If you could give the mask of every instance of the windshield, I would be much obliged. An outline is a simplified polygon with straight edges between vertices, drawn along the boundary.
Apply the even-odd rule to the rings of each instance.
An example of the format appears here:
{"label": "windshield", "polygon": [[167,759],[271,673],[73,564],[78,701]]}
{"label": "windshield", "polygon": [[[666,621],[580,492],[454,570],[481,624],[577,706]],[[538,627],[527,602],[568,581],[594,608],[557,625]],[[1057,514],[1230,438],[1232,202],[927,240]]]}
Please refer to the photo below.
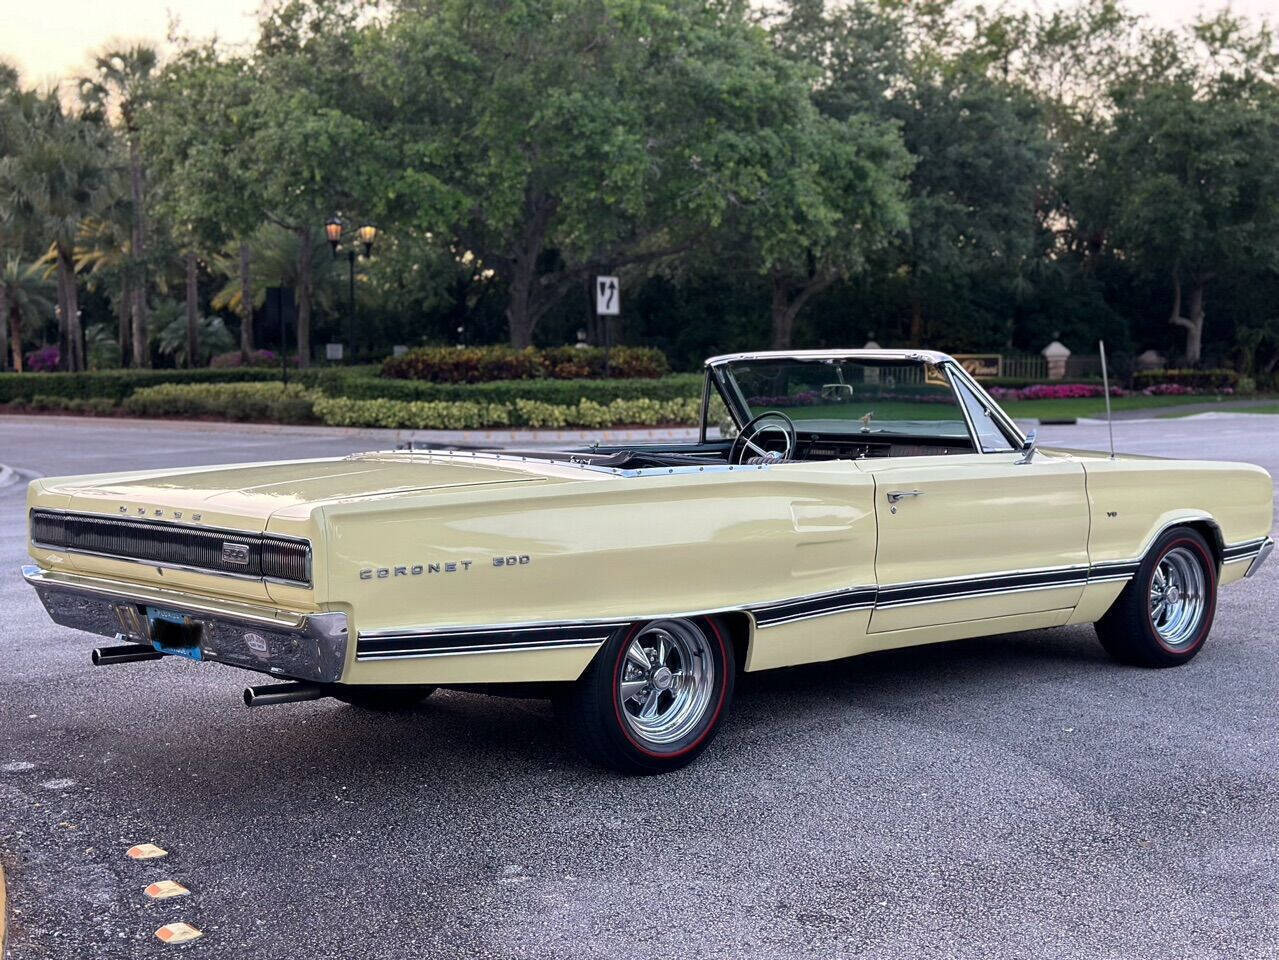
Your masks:
{"label": "windshield", "polygon": [[917,360],[825,359],[809,361],[782,358],[733,362],[721,368],[727,393],[752,418],[768,410],[780,410],[789,416],[800,430],[825,434],[861,434],[969,439],[969,435],[962,409],[941,368]]}

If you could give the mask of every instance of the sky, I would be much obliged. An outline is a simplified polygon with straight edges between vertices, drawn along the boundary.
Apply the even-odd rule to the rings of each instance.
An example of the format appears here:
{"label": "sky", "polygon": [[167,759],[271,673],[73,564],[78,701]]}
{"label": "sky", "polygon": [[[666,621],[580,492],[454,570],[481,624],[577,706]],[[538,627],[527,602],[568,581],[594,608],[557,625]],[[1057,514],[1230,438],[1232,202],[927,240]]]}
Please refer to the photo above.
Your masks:
{"label": "sky", "polygon": [[[87,71],[92,53],[110,42],[126,42],[147,39],[162,44],[175,17],[185,33],[201,38],[215,35],[231,43],[246,42],[254,36],[256,0],[0,0],[0,56],[17,66],[27,84],[41,86]],[[1129,0],[1129,6],[1162,24],[1172,26],[1190,19],[1203,10],[1214,11],[1226,5],[1218,0]],[[1235,0],[1230,4],[1237,13],[1259,16],[1279,14],[1279,0]],[[1032,0],[1011,0],[1013,6],[1032,6]],[[1048,0],[1047,6],[1056,6],[1056,0]]]}

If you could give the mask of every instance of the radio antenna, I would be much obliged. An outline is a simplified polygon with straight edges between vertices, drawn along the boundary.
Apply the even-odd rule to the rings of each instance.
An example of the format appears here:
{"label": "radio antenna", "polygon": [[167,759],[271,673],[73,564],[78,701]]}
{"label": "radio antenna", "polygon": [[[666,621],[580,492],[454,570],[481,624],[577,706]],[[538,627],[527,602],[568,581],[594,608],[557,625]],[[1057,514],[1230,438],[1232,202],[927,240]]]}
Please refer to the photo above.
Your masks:
{"label": "radio antenna", "polygon": [[1111,408],[1111,401],[1109,388],[1107,362],[1104,341],[1099,340],[1099,349],[1105,399],[1107,424],[1109,435],[1110,459],[1115,459],[1115,452],[1113,430],[1113,424]]}

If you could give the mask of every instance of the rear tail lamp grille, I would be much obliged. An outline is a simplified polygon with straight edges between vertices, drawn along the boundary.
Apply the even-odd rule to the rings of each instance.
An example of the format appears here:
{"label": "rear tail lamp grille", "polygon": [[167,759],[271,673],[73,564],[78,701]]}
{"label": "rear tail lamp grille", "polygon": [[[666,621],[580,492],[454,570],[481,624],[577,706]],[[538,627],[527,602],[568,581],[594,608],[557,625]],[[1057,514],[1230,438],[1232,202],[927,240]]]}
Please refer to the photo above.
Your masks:
{"label": "rear tail lamp grille", "polygon": [[310,584],[310,544],[305,541],[260,534],[197,527],[146,520],[40,510],[32,510],[30,517],[31,542],[41,546],[166,566],[177,566],[203,571],[253,578],[267,578],[305,586]]}

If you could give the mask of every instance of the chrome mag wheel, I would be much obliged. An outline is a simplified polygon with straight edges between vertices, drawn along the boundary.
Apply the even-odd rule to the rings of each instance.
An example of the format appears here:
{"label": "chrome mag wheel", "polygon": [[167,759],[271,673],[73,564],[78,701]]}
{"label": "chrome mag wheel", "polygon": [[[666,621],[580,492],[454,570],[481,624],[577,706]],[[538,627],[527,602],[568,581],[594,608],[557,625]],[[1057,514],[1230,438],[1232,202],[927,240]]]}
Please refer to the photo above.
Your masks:
{"label": "chrome mag wheel", "polygon": [[1197,638],[1207,603],[1207,585],[1205,573],[1200,558],[1187,547],[1178,546],[1170,550],[1157,562],[1152,576],[1149,593],[1150,622],[1163,643],[1172,650],[1178,650],[1192,645]]}
{"label": "chrome mag wheel", "polygon": [[617,674],[618,696],[622,717],[632,733],[642,740],[655,745],[674,743],[694,730],[702,721],[715,685],[715,663],[709,640],[701,628],[688,619],[654,621],[643,627],[628,643],[622,668]]}

